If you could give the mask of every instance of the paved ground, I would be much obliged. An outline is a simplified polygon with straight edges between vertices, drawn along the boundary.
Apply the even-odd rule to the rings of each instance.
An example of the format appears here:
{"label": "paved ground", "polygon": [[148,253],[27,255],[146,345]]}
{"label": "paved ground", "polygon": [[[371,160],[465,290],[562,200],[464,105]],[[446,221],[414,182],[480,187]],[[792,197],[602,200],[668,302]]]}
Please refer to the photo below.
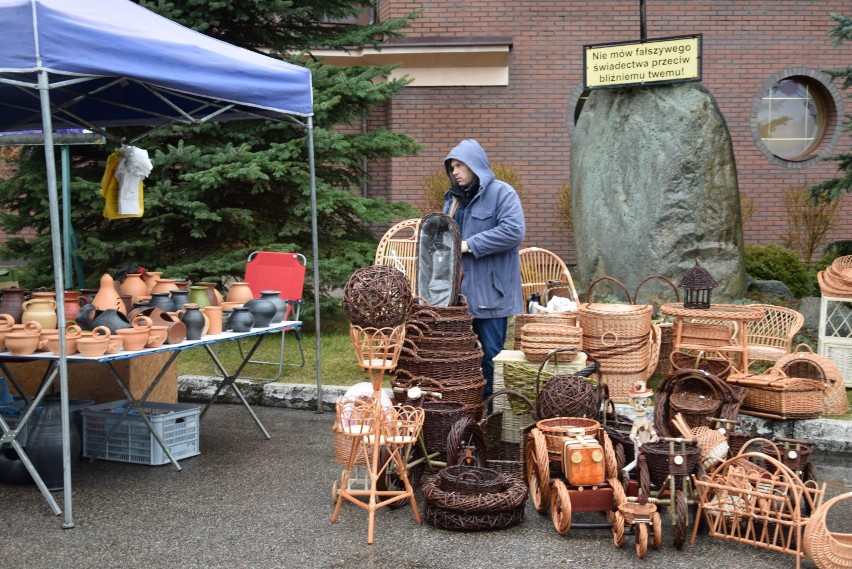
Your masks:
{"label": "paved ground", "polygon": [[[539,516],[528,502],[525,520],[520,526],[499,532],[455,533],[415,524],[409,509],[379,511],[375,545],[366,545],[367,513],[353,505],[345,505],[337,524],[330,524],[332,481],[339,477],[341,467],[334,462],[330,430],[333,414],[263,407],[255,408],[273,437],[265,441],[242,407],[216,404],[201,422],[202,455],[184,460],[180,473],[170,466],[152,467],[100,461],[79,463],[74,486],[74,529],[61,530],[63,516],[53,516],[35,487],[0,485],[0,569],[105,568],[197,568],[240,567],[455,568],[503,567],[544,569],[550,567],[695,567],[767,569],[796,566],[793,557],[699,535],[698,541],[679,552],[670,545],[671,531],[665,526],[663,548],[639,562],[628,540],[625,549],[615,550],[608,530],[575,530],[565,537],[557,535],[548,517]],[[831,495],[852,490],[852,473],[847,456],[814,456]],[[852,532],[852,507],[846,509],[835,529]]]}

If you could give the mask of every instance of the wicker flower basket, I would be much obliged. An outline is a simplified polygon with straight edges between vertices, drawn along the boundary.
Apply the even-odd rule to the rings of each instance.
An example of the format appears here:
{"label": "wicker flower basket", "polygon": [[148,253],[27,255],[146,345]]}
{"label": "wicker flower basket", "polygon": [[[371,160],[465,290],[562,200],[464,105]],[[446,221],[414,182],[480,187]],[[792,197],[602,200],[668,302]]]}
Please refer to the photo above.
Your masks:
{"label": "wicker flower basket", "polygon": [[558,417],[537,421],[536,426],[544,436],[549,456],[552,461],[561,462],[564,443],[566,439],[572,438],[572,430],[579,428],[583,428],[585,435],[596,435],[600,427],[600,423],[594,419],[574,417]]}
{"label": "wicker flower basket", "polygon": [[523,326],[521,336],[521,349],[524,353],[527,360],[535,362],[544,361],[553,350],[563,348],[569,348],[580,349],[582,342],[582,327],[548,323],[530,323]]}
{"label": "wicker flower basket", "polygon": [[830,510],[840,502],[852,499],[852,493],[846,493],[835,497],[823,503],[812,515],[804,531],[803,546],[804,553],[809,557],[819,569],[829,569],[852,568],[852,534],[833,532],[828,529],[826,521]]}
{"label": "wicker flower basket", "polygon": [[567,326],[576,326],[578,321],[578,312],[542,312],[534,314],[518,314],[514,316],[514,339],[513,350],[521,350],[522,328],[527,324],[533,323],[540,324],[553,324]]}

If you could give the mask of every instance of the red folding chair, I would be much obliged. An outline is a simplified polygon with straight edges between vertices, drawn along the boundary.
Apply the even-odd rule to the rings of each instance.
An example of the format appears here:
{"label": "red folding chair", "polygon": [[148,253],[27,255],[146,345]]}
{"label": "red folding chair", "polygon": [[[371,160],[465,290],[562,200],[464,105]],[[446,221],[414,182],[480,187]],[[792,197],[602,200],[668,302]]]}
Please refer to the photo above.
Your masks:
{"label": "red folding chair", "polygon": [[[245,279],[256,298],[260,297],[260,291],[277,290],[280,296],[288,305],[283,320],[299,320],[306,267],[306,257],[299,253],[256,251],[249,255],[246,266]],[[284,366],[304,367],[305,363],[301,328],[292,331],[299,349],[300,363],[285,363],[285,343],[287,334],[282,330],[278,360],[248,360],[250,364],[269,365],[278,365],[278,371],[273,379],[244,376],[240,376],[249,379],[258,379],[274,381],[281,377]],[[242,344],[237,340],[241,355],[243,355]]]}

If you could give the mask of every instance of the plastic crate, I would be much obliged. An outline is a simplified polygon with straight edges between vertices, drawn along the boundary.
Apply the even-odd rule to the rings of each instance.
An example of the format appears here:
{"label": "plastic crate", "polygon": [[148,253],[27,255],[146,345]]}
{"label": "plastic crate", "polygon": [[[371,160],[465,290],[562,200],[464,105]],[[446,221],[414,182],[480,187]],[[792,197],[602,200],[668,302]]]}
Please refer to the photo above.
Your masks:
{"label": "plastic crate", "polygon": [[[141,405],[141,411],[145,413],[155,430],[177,461],[200,454],[199,434],[200,406],[189,404],[152,403]],[[95,458],[115,461],[149,465],[164,465],[171,461],[158,443],[142,418],[137,414],[128,414]],[[126,399],[92,406],[83,411],[83,456],[92,458],[129,403]]]}
{"label": "plastic crate", "polygon": [[[19,424],[25,405],[23,399],[16,398],[16,400],[10,403],[0,405],[0,414],[11,429],[15,429]],[[82,426],[82,417],[81,413],[83,409],[94,404],[93,400],[72,400],[69,400],[69,411],[72,424],[76,427],[81,439],[83,435]],[[16,441],[25,448],[28,440],[28,432],[38,419],[38,415],[43,407],[40,405],[25,426],[18,434]]]}

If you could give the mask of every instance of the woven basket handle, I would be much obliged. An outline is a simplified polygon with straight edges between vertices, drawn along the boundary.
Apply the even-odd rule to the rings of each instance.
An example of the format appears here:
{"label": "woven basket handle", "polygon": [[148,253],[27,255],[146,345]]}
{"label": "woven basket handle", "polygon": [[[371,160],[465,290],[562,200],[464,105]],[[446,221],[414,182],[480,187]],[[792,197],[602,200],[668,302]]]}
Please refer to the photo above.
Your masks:
{"label": "woven basket handle", "polygon": [[482,473],[478,471],[471,469],[461,469],[463,470],[459,473],[454,482],[454,487],[456,491],[459,491],[459,488],[464,479],[468,478],[472,478],[475,484],[482,486],[483,477]]}
{"label": "woven basket handle", "polygon": [[708,374],[708,372],[701,370],[687,370],[690,372],[686,374],[690,379],[697,379],[698,381],[703,383],[711,389],[714,394],[714,397],[722,401],[722,397],[718,386],[713,383],[705,374]]}
{"label": "woven basket handle", "polygon": [[[551,357],[557,356],[559,353],[566,352],[571,352],[576,353],[580,351],[576,348],[557,348],[548,353],[540,365],[536,377],[536,399],[538,400],[540,385],[541,373]],[[554,362],[555,368],[558,372],[558,356]]]}
{"label": "woven basket handle", "polygon": [[535,406],[523,393],[515,390],[504,388],[494,392],[484,401],[483,414],[483,421],[487,416],[487,410],[489,405],[497,396],[504,395],[508,397],[516,397],[522,400],[530,409],[534,420],[538,422],[538,418]]}
{"label": "woven basket handle", "polygon": [[748,454],[766,454],[764,453],[758,453],[755,451],[747,451],[747,447],[754,447],[760,444],[767,446],[772,449],[776,457],[780,460],[781,454],[776,444],[772,441],[765,438],[757,437],[746,441],[740,449],[737,456]]}
{"label": "woven basket handle", "polygon": [[680,297],[677,288],[671,280],[663,275],[659,274],[655,274],[647,277],[640,282],[636,289],[633,297],[634,303],[638,301],[639,292],[642,286],[647,282],[655,279],[659,279],[664,281],[671,287],[675,294],[675,298],[678,303],[680,301]]}
{"label": "woven basket handle", "polygon": [[633,304],[633,301],[629,292],[623,283],[612,277],[607,276],[603,276],[595,280],[591,283],[587,289],[586,294],[586,302],[589,303],[591,302],[591,296],[593,288],[600,282],[606,280],[610,281],[614,283],[624,291],[628,304]]}
{"label": "woven basket handle", "polygon": [[809,345],[805,343],[800,343],[793,349],[792,353],[809,353],[814,354],[813,350],[810,345]]}

